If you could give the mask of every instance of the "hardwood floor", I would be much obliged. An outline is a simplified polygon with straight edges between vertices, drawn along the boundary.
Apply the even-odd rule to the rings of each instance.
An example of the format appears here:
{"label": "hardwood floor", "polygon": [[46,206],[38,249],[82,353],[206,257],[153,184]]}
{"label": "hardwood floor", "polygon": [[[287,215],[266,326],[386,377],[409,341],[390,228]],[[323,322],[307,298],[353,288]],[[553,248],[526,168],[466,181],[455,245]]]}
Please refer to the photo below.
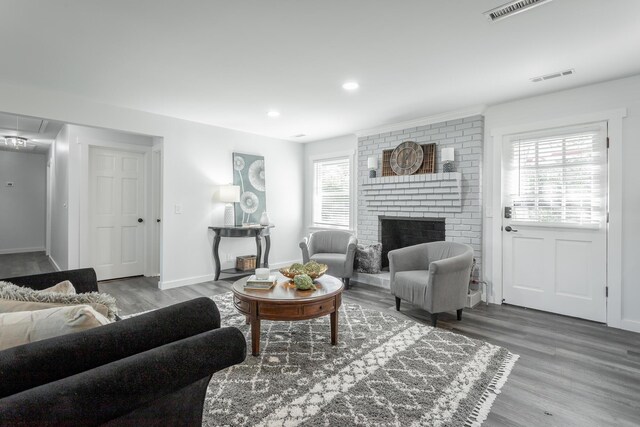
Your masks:
{"label": "hardwood floor", "polygon": [[36,274],[57,271],[44,252],[30,252],[28,253],[6,254],[0,255],[0,278]]}
{"label": "hardwood floor", "polygon": [[[506,305],[482,305],[470,310],[465,310],[461,321],[457,321],[455,312],[441,314],[438,327],[505,347],[521,356],[495,403],[484,426],[640,426],[640,334],[609,328],[602,324]],[[122,314],[131,314],[165,306],[200,296],[210,296],[230,291],[232,283],[223,281],[209,282],[163,291],[157,289],[157,278],[134,278],[99,283],[100,290],[116,296]],[[394,298],[384,290],[352,282],[351,289],[344,292],[344,300],[382,310],[396,311]],[[424,324],[430,324],[430,315],[402,301],[401,314]],[[22,271],[29,268],[16,266],[17,258],[12,259],[13,267],[4,266],[8,256],[4,255],[0,257],[0,278],[5,270]],[[28,264],[38,272],[47,266],[41,260],[22,254]]]}

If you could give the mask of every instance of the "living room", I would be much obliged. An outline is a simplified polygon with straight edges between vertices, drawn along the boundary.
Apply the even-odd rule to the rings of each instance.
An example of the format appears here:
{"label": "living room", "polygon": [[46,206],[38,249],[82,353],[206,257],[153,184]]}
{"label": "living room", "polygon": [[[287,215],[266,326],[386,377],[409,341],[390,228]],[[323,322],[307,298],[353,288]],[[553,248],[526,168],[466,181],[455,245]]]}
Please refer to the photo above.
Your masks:
{"label": "living room", "polygon": [[[15,367],[21,347],[37,358],[20,362],[35,373],[6,376],[0,414],[15,416],[16,423],[97,425],[111,422],[169,425],[189,411],[189,425],[402,425],[640,425],[640,308],[634,249],[640,235],[637,159],[640,155],[640,3],[632,1],[579,0],[422,2],[155,2],[3,1],[0,90],[0,214],[0,279],[40,290],[68,279],[77,291],[106,293],[106,326],[2,350],[0,378]],[[93,390],[94,375],[115,367],[127,345],[103,337],[110,328],[126,337],[134,326],[168,358],[167,340],[153,322],[169,335],[180,328],[210,333],[200,355],[185,343],[179,350],[172,384],[149,378],[161,368],[155,360],[141,373],[126,365],[132,389],[125,392],[111,374],[107,393]],[[75,351],[73,337],[91,333],[113,347],[102,362],[85,361],[50,375],[34,368],[37,360],[54,363],[48,351],[92,359],[88,349]],[[273,294],[282,288],[308,306],[280,308],[260,319],[260,298],[242,288],[252,274],[277,277]],[[84,384],[104,406],[91,411],[89,401],[65,401]],[[464,293],[432,296],[440,276]],[[447,273],[453,259],[464,259],[464,280]],[[62,279],[45,286],[26,278],[43,273]],[[303,267],[311,260],[328,266],[325,272]],[[218,318],[190,314],[196,305]],[[153,396],[143,391],[156,386],[167,393]],[[123,212],[117,219],[103,213],[114,207]],[[151,346],[126,355],[141,358]],[[424,255],[411,248],[439,248]]]}

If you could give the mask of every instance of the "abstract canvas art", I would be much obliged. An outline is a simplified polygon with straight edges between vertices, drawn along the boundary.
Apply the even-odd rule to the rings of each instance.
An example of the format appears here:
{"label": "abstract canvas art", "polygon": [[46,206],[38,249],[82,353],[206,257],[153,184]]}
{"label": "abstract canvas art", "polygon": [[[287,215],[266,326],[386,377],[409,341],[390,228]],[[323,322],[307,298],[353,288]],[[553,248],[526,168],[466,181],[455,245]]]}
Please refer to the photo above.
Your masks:
{"label": "abstract canvas art", "polygon": [[266,209],[265,174],[264,156],[238,153],[233,153],[233,184],[239,186],[241,190],[240,202],[235,205],[236,224],[254,224],[259,223],[261,215]]}

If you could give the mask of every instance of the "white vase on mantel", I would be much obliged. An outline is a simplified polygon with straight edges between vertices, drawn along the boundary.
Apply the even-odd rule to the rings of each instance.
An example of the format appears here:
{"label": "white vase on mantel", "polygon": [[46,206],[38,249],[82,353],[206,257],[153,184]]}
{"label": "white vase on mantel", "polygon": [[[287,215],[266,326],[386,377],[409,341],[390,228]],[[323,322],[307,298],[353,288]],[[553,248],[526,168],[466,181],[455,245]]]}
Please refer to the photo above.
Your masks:
{"label": "white vase on mantel", "polygon": [[259,222],[261,226],[268,226],[270,222],[269,217],[266,211],[264,211],[261,215]]}

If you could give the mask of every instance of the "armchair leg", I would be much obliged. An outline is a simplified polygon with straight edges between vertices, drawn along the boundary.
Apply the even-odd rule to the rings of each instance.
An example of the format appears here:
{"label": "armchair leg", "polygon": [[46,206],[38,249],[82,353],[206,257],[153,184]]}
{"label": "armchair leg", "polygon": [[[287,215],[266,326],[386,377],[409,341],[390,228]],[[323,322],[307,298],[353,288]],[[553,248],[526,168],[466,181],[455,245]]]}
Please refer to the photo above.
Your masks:
{"label": "armchair leg", "polygon": [[458,309],[457,312],[457,320],[460,321],[462,320],[462,315],[463,309]]}
{"label": "armchair leg", "polygon": [[345,286],[345,289],[349,289],[350,287],[350,278],[343,278],[343,282]]}
{"label": "armchair leg", "polygon": [[395,297],[396,310],[399,311],[400,311],[401,299],[399,297]]}
{"label": "armchair leg", "polygon": [[435,328],[437,324],[438,318],[439,313],[432,313],[431,316],[432,326]]}

